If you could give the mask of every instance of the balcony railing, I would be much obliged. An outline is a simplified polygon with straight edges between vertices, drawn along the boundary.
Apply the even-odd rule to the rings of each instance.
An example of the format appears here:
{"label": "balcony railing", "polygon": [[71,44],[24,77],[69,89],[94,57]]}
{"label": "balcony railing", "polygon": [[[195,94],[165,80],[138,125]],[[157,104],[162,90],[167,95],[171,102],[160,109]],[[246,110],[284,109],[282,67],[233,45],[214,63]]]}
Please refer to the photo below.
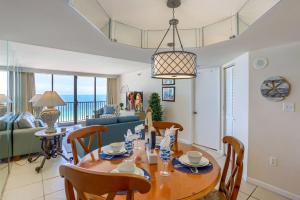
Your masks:
{"label": "balcony railing", "polygon": [[[77,121],[83,121],[87,119],[88,118],[93,118],[95,113],[94,112],[94,111],[104,107],[106,105],[106,101],[96,101],[96,106],[94,102],[95,101],[85,101],[83,102],[77,102]],[[60,112],[60,116],[58,120],[58,123],[74,122],[74,114],[75,116],[74,108],[75,102],[65,102],[65,105],[63,106],[58,106],[57,108]]]}
{"label": "balcony railing", "polygon": [[[281,0],[247,0],[245,4],[235,13],[231,16],[229,16],[225,19],[216,22],[211,24],[195,26],[195,28],[189,29],[178,29],[181,36],[183,46],[187,48],[200,48],[217,43],[232,39],[241,34],[246,30],[258,19],[267,12]],[[95,28],[113,42],[117,42],[140,48],[157,48],[158,44],[165,33],[166,30],[144,30],[138,27],[135,27],[112,19],[97,0],[92,0],[88,1],[84,0],[70,0],[70,6],[74,9]],[[161,47],[168,48],[167,44],[171,35],[166,35],[166,43],[162,43]]]}

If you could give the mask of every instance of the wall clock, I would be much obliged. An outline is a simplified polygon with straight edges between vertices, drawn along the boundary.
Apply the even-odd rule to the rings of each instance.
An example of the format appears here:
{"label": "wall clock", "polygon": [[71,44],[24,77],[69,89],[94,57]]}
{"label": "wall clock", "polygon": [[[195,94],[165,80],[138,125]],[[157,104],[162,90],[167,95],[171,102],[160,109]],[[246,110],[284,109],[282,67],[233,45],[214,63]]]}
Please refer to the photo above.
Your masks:
{"label": "wall clock", "polygon": [[281,101],[286,97],[289,95],[290,89],[290,85],[287,80],[280,76],[274,76],[265,80],[262,84],[260,90],[261,90],[261,94],[266,98],[272,101],[277,101],[275,102]]}

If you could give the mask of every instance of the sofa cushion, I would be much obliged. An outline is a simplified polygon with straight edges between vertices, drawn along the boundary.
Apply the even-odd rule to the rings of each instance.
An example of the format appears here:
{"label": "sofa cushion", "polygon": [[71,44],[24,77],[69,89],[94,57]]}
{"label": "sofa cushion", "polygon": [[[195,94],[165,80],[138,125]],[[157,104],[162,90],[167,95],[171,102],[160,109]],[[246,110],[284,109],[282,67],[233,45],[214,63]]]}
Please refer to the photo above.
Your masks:
{"label": "sofa cushion", "polygon": [[18,118],[16,119],[14,128],[17,129],[33,128],[37,127],[35,125],[35,119],[33,115],[30,113],[27,112],[20,114]]}
{"label": "sofa cushion", "polygon": [[108,105],[104,107],[104,113],[102,114],[114,114],[115,113],[115,109],[114,106],[108,106]]}
{"label": "sofa cushion", "polygon": [[8,128],[7,126],[8,124],[12,119],[14,115],[11,113],[7,113],[1,117],[0,118],[0,131],[3,131],[7,129]]}
{"label": "sofa cushion", "polygon": [[139,121],[139,117],[137,116],[121,116],[116,119],[118,119],[118,123],[130,122],[135,121]]}
{"label": "sofa cushion", "polygon": [[35,119],[34,123],[36,128],[37,126],[37,128],[40,127],[45,127],[45,123],[40,119]]}
{"label": "sofa cushion", "polygon": [[87,126],[92,125],[104,125],[113,124],[117,123],[117,118],[115,117],[111,117],[107,118],[101,118],[91,119],[87,119],[86,124]]}
{"label": "sofa cushion", "polygon": [[95,118],[99,118],[99,116],[103,115],[104,111],[104,108],[101,108],[95,111]]}
{"label": "sofa cushion", "polygon": [[0,119],[0,131],[2,131],[6,130],[7,126],[7,124],[4,120]]}

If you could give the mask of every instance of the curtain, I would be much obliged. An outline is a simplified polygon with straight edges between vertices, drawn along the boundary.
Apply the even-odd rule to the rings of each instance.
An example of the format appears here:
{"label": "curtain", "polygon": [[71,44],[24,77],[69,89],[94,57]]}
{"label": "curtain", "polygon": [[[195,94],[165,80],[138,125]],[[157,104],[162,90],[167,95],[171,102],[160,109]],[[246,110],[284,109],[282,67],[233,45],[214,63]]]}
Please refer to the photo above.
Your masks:
{"label": "curtain", "polygon": [[34,73],[22,72],[15,72],[15,100],[15,111],[16,113],[25,112],[33,112],[32,104],[28,101],[35,95],[35,84]]}
{"label": "curtain", "polygon": [[117,102],[117,89],[118,91],[117,82],[117,78],[107,78],[107,104],[112,105],[113,105],[117,104],[118,100]]}

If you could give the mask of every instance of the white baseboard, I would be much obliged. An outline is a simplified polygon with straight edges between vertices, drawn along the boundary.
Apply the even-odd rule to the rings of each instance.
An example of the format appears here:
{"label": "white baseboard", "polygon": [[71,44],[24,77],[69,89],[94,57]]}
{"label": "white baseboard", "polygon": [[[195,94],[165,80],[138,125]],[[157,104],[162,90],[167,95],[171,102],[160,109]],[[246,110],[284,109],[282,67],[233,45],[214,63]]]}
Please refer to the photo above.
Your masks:
{"label": "white baseboard", "polygon": [[249,183],[251,183],[266,189],[279,194],[290,199],[295,200],[300,200],[300,195],[295,194],[282,189],[272,185],[256,179],[249,177],[247,179]]}

